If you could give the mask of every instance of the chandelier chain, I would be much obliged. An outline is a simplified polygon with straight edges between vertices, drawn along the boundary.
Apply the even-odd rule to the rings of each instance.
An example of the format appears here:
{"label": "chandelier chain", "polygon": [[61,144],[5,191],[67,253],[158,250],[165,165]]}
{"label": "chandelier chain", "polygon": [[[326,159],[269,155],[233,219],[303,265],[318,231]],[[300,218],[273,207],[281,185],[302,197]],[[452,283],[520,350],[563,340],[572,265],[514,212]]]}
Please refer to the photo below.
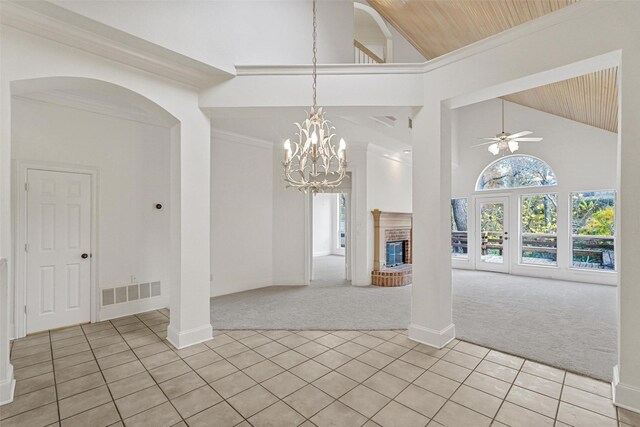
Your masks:
{"label": "chandelier chain", "polygon": [[317,105],[317,43],[317,9],[316,0],[313,0],[313,32],[312,36],[313,42],[313,57],[312,62],[313,66],[312,73],[313,82],[312,86],[313,92],[313,109],[315,112]]}

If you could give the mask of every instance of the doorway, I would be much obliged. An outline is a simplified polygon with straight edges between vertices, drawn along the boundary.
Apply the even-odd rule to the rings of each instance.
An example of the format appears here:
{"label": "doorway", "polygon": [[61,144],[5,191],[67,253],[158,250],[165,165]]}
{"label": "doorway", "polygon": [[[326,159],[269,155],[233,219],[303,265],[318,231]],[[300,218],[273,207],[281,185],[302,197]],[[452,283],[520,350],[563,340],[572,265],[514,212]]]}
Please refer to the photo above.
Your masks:
{"label": "doorway", "polygon": [[311,243],[312,251],[311,274],[311,286],[335,286],[348,285],[347,280],[349,280],[348,262],[349,258],[348,241],[349,227],[348,223],[349,213],[349,193],[321,193],[311,196],[312,228],[312,236]]}
{"label": "doorway", "polygon": [[476,268],[479,270],[508,273],[510,269],[509,256],[509,197],[484,197],[476,199],[476,225],[478,223],[476,241]]}
{"label": "doorway", "polygon": [[92,235],[92,174],[70,171],[27,168],[25,175],[23,214],[24,224],[24,267],[26,334],[91,321]]}

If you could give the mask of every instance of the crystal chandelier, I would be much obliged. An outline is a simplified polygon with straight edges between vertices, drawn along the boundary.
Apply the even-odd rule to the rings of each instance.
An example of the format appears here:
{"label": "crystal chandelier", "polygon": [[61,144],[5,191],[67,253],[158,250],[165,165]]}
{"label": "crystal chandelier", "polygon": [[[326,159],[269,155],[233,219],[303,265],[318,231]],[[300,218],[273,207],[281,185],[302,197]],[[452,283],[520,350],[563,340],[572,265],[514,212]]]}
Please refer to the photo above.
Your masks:
{"label": "crystal chandelier", "polygon": [[347,157],[346,152],[346,142],[341,138],[338,145],[333,141],[335,128],[324,117],[323,107],[317,107],[317,49],[316,45],[317,33],[317,21],[316,0],[313,0],[313,61],[312,78],[313,104],[307,118],[302,123],[295,123],[298,131],[294,140],[287,139],[284,143],[284,176],[288,187],[296,188],[306,193],[310,191],[316,193],[338,187],[346,176]]}

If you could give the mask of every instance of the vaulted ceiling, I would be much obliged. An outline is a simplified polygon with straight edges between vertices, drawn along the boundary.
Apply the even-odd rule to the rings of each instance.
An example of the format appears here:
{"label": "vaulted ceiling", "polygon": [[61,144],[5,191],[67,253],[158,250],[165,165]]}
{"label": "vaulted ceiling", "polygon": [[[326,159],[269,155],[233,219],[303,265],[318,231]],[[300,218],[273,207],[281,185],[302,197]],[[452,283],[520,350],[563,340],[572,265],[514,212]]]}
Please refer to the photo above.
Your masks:
{"label": "vaulted ceiling", "polygon": [[[368,0],[370,5],[390,23],[427,59],[432,59],[570,5],[579,0]],[[617,132],[617,110],[616,69],[610,69],[507,96],[506,100],[613,132]]]}

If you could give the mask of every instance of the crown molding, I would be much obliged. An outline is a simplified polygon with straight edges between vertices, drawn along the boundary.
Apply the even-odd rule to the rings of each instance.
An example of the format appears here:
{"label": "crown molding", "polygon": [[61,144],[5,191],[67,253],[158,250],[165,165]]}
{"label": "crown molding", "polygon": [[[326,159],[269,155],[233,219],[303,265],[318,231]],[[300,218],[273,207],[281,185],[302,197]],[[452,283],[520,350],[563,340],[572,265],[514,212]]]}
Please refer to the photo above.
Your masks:
{"label": "crown molding", "polygon": [[222,129],[211,129],[211,140],[218,140],[226,142],[242,144],[255,147],[266,149],[274,150],[277,144],[274,142],[252,137],[229,131]]}
{"label": "crown molding", "polygon": [[3,1],[0,10],[0,22],[5,25],[69,46],[163,77],[194,88],[201,89],[234,75],[235,69],[221,69],[186,56],[132,35],[47,2],[41,1],[20,2],[16,1]]}
{"label": "crown molding", "polygon": [[[406,64],[401,64],[327,64],[317,65],[317,75],[367,75],[384,74],[388,75],[393,74],[420,74],[424,72],[424,63]],[[236,65],[237,76],[289,75],[310,75],[312,71],[312,65]]]}
{"label": "crown molding", "polygon": [[65,107],[130,121],[162,127],[171,127],[178,123],[175,121],[170,121],[157,116],[130,109],[122,108],[99,102],[95,100],[62,92],[39,92],[34,94],[16,95],[12,96],[19,100],[30,102],[37,102],[56,105],[60,105]]}

